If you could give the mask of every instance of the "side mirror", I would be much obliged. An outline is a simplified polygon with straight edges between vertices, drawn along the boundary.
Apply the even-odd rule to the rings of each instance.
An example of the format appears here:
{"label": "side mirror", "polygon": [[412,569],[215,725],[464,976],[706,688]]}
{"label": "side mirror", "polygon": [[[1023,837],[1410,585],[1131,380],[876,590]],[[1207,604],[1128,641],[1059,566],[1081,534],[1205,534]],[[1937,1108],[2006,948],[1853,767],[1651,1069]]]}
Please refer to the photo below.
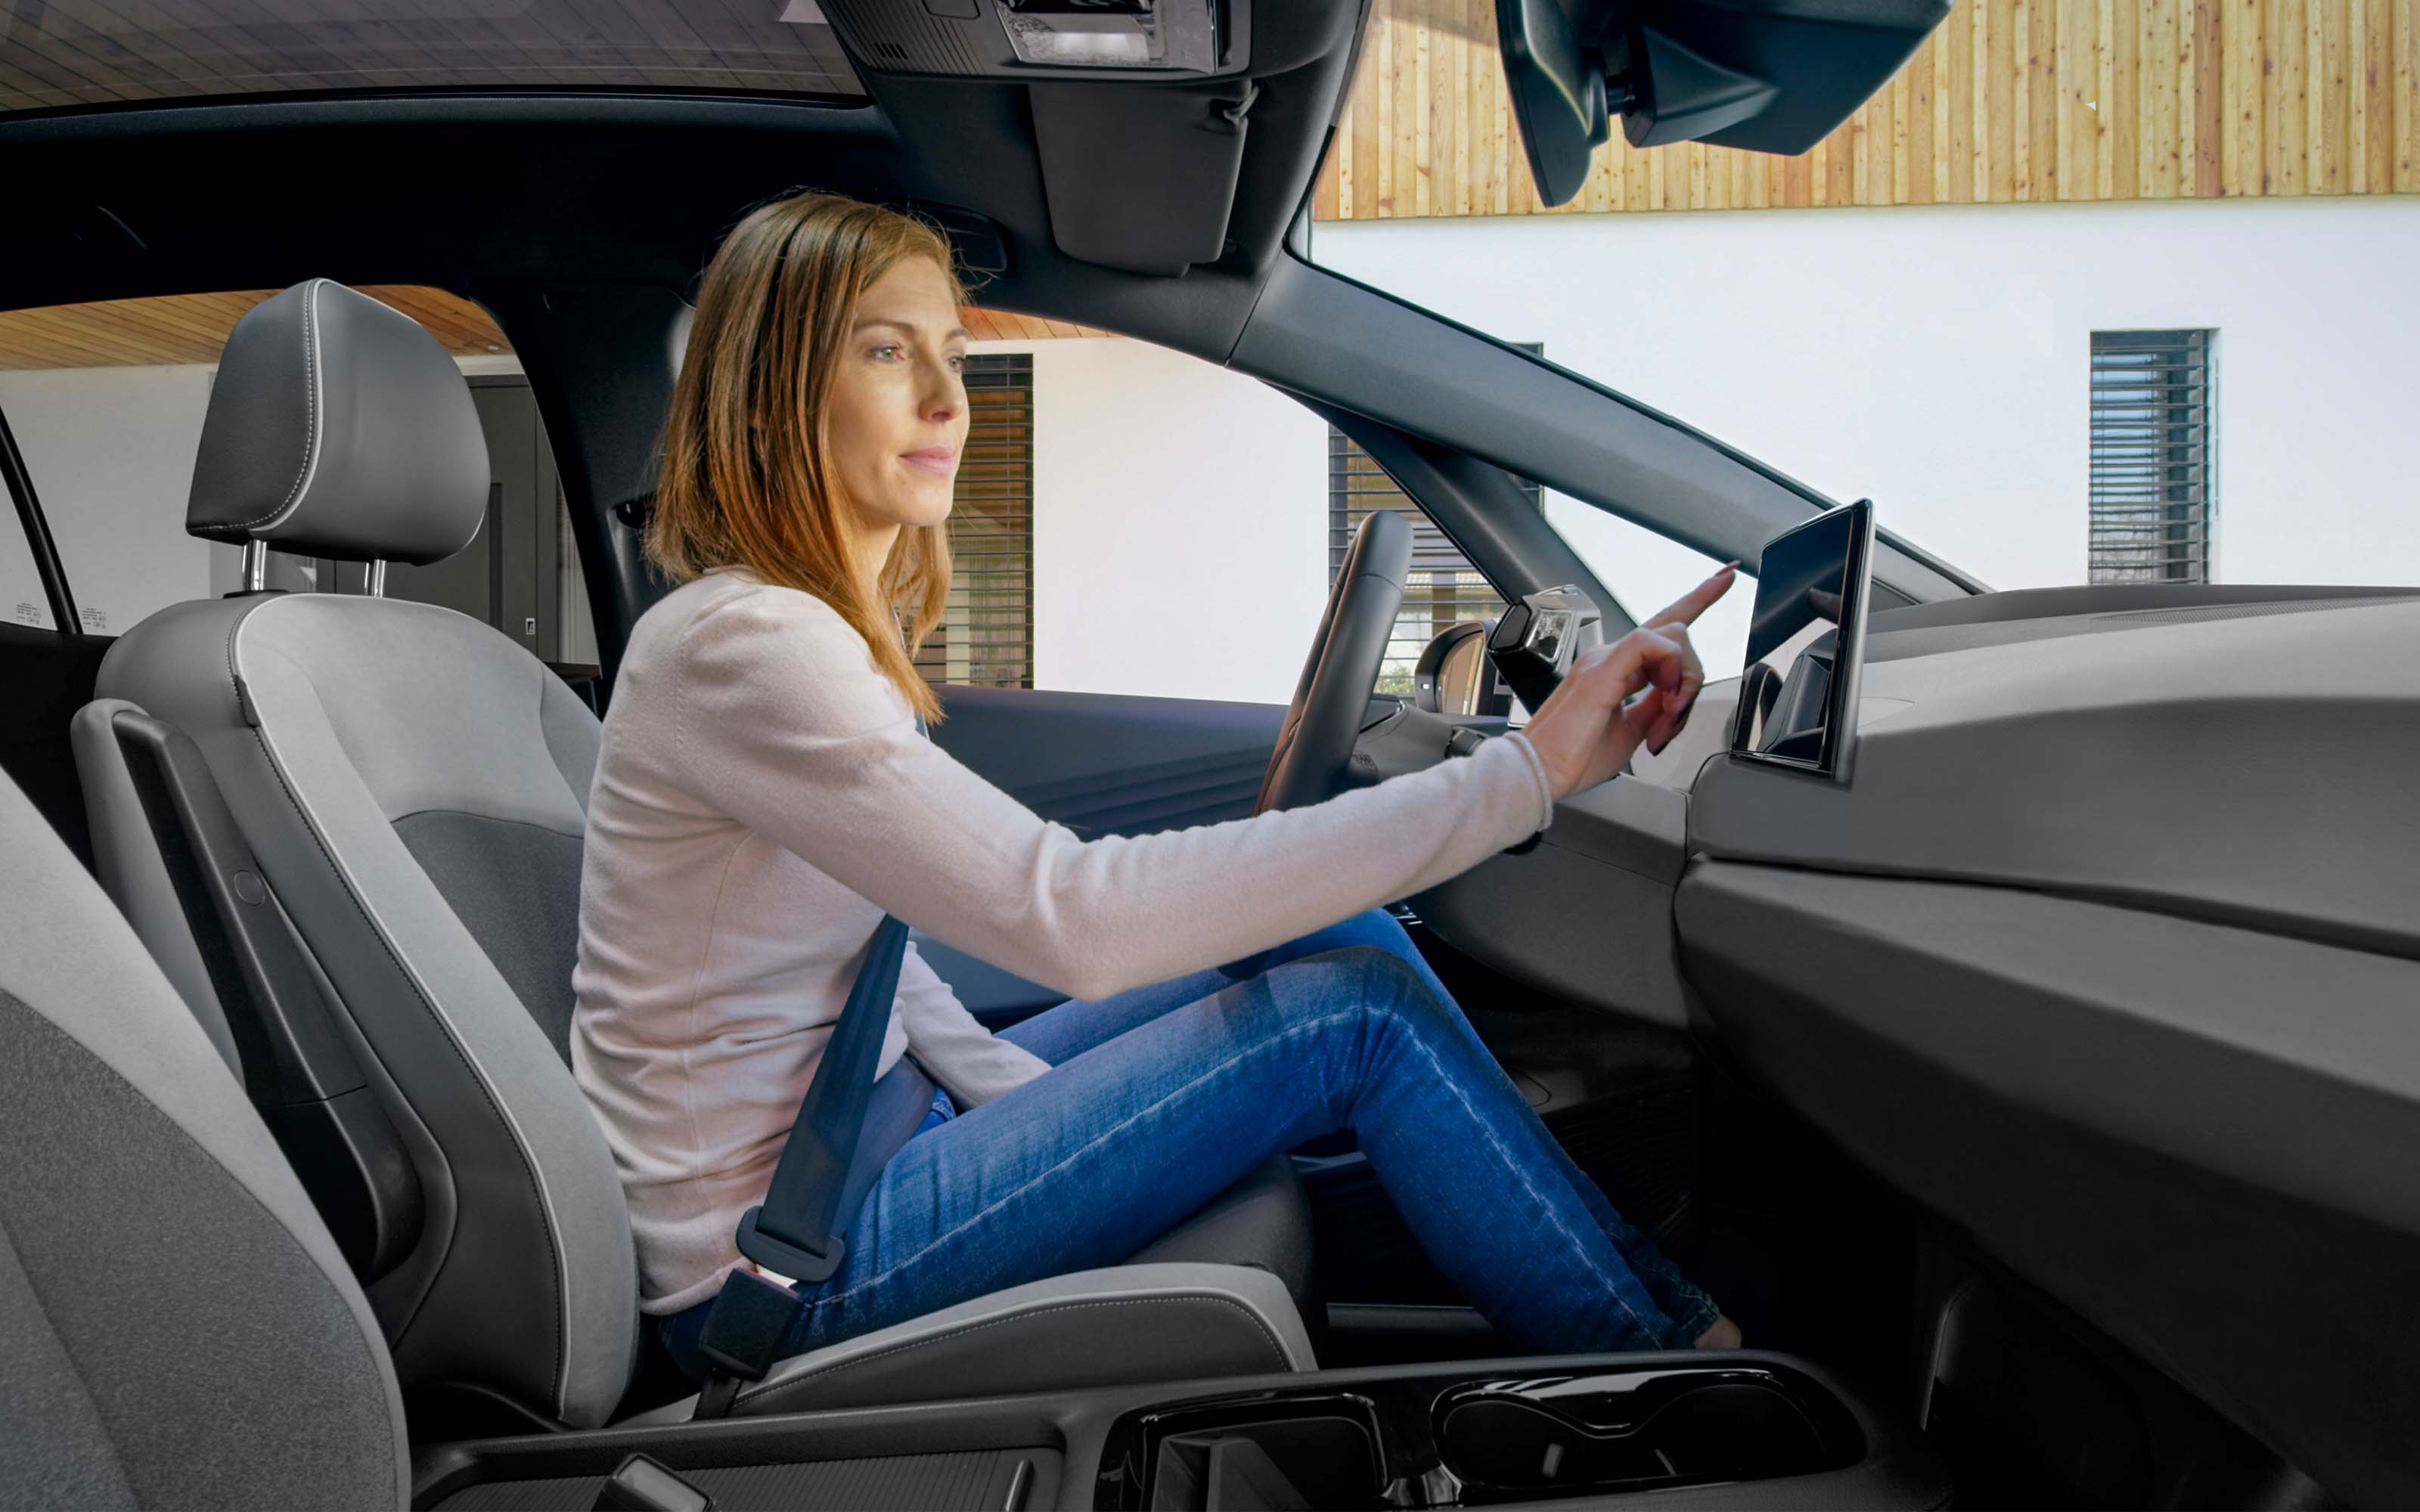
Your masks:
{"label": "side mirror", "polygon": [[1470,621],[1450,625],[1432,640],[1416,663],[1413,680],[1413,703],[1422,711],[1452,717],[1502,716],[1510,713],[1510,699],[1486,654],[1487,639],[1496,622]]}

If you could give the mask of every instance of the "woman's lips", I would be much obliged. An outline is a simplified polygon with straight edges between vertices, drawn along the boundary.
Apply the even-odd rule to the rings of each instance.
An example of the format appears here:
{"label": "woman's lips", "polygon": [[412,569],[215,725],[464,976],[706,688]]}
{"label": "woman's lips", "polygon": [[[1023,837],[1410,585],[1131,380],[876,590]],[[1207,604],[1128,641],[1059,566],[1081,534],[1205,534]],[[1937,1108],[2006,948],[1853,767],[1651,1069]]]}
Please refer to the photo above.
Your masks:
{"label": "woman's lips", "polygon": [[955,449],[945,447],[936,447],[902,454],[900,458],[910,467],[937,477],[947,477],[954,471]]}

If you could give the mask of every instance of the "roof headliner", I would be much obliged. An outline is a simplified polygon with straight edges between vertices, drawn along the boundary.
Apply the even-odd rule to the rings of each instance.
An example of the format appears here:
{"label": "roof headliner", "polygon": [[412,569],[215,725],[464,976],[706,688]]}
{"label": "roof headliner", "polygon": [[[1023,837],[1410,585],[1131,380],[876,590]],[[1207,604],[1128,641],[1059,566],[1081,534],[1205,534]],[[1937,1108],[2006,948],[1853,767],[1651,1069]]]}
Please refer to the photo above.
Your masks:
{"label": "roof headliner", "polygon": [[0,113],[305,92],[494,88],[656,88],[862,98],[864,90],[830,25],[785,21],[792,12],[766,0],[148,0],[139,9],[90,0],[46,0],[0,23]]}

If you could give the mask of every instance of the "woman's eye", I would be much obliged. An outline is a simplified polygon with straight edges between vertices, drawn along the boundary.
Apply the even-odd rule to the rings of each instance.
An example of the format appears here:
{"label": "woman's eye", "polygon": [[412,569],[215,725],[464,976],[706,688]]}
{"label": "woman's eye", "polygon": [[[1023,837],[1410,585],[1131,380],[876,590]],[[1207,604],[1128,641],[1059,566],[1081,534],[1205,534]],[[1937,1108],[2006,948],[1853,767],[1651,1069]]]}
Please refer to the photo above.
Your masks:
{"label": "woman's eye", "polygon": [[889,362],[896,360],[902,348],[895,345],[882,345],[873,349],[871,355],[876,362]]}
{"label": "woman's eye", "polygon": [[960,373],[964,370],[966,360],[964,354],[954,354],[947,359],[948,370],[954,373]]}

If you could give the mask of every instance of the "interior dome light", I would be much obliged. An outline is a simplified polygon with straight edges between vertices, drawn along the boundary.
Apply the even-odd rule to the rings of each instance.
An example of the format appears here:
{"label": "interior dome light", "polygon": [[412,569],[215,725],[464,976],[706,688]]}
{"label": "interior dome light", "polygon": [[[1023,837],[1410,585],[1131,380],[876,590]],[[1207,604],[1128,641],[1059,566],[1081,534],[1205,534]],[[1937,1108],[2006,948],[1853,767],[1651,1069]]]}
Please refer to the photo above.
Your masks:
{"label": "interior dome light", "polygon": [[1210,71],[1216,65],[1217,29],[1215,0],[1001,0],[997,10],[1018,61],[1031,66]]}

